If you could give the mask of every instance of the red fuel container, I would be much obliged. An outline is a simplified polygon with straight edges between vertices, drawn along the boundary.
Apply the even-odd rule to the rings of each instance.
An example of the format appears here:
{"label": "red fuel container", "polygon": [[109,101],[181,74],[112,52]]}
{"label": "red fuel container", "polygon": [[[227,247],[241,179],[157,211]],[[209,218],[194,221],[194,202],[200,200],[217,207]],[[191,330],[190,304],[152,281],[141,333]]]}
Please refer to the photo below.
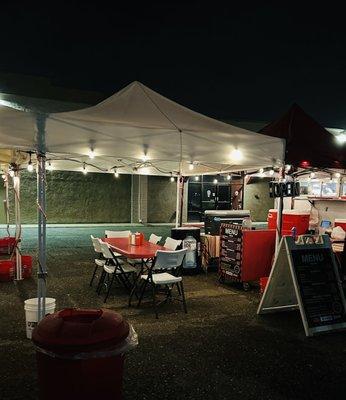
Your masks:
{"label": "red fuel container", "polygon": [[107,399],[118,400],[122,398],[122,389],[124,354],[128,349],[128,343],[132,341],[130,325],[125,321],[121,315],[110,310],[65,309],[59,312],[46,316],[33,331],[32,339],[36,347],[39,389],[39,400],[47,400],[80,399],[84,400]]}

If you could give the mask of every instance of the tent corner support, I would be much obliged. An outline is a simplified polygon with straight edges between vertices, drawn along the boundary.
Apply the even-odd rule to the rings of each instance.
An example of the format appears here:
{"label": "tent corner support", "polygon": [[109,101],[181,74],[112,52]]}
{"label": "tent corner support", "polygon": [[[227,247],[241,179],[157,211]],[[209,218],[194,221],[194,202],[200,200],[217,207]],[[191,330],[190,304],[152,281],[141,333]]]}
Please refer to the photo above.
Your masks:
{"label": "tent corner support", "polygon": [[37,194],[38,220],[38,285],[37,289],[38,305],[38,322],[45,316],[46,296],[46,278],[47,274],[46,259],[46,182],[46,171],[45,167],[46,157],[45,133],[46,121],[46,115],[42,114],[38,114],[36,117],[37,135]]}

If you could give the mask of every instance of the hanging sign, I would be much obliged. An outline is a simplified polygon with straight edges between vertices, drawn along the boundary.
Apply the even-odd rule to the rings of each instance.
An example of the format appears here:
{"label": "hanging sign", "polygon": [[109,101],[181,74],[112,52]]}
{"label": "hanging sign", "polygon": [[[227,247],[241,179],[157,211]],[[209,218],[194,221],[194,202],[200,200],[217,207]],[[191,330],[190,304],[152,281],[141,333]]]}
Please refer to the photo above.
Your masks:
{"label": "hanging sign", "polygon": [[287,236],[282,238],[280,243],[278,252],[264,293],[258,309],[257,314],[261,314],[299,308],[306,335],[311,336],[318,333],[346,329],[346,303],[337,266],[329,237],[325,235],[320,236],[302,235],[296,241],[293,237]]}

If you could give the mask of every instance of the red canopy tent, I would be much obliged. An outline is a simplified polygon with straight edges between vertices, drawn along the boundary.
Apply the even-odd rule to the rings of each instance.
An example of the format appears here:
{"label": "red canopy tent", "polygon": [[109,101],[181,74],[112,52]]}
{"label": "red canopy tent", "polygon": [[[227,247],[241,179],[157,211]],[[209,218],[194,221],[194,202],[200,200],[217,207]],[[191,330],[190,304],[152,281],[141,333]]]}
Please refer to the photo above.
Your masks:
{"label": "red canopy tent", "polygon": [[346,146],[337,142],[335,136],[329,132],[311,117],[297,104],[293,104],[287,112],[282,117],[277,120],[272,122],[260,130],[260,133],[270,136],[282,138],[286,140],[286,146],[285,163],[304,168],[316,167],[317,168],[335,168],[342,169],[346,168]]}

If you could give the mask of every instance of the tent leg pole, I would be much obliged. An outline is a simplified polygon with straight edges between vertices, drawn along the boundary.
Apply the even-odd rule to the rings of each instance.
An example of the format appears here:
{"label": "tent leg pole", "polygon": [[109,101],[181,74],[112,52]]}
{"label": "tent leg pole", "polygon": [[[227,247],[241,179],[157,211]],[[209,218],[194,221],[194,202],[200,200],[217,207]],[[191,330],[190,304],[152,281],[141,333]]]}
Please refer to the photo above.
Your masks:
{"label": "tent leg pole", "polygon": [[180,209],[181,211],[180,205],[181,197],[180,193],[181,185],[180,179],[181,181],[181,176],[180,173],[177,177],[176,197],[176,217],[175,226],[176,228],[179,227],[180,217]]}
{"label": "tent leg pole", "polygon": [[185,180],[183,176],[181,178],[181,182],[180,199],[180,205],[179,222],[179,226],[182,226],[183,220],[183,216],[184,198]]}
{"label": "tent leg pole", "polygon": [[37,118],[37,175],[37,192],[38,214],[38,291],[37,295],[38,299],[38,322],[45,316],[46,284],[47,269],[46,264],[46,195],[45,191],[46,179],[46,173],[45,164],[46,160],[45,151],[45,127],[46,117],[43,115],[38,115]]}
{"label": "tent leg pole", "polygon": [[15,213],[15,227],[16,249],[15,251],[16,255],[16,269],[15,280],[23,280],[22,273],[22,268],[20,248],[21,234],[21,227],[20,204],[20,174],[18,168],[14,171],[13,184],[14,191]]}

